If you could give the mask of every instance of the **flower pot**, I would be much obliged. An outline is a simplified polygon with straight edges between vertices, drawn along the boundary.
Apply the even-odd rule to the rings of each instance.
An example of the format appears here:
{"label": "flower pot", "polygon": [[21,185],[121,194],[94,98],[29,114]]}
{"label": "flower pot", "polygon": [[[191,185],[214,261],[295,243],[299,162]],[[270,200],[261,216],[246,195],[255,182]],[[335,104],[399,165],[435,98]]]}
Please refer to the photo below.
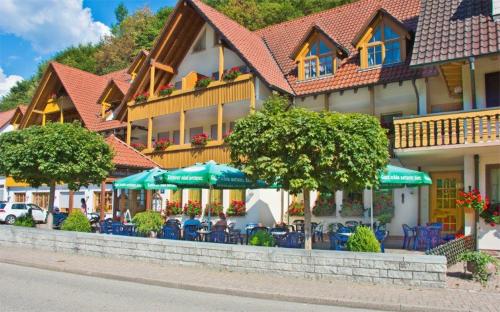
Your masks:
{"label": "flower pot", "polygon": [[152,231],[149,233],[149,237],[152,238],[156,238],[157,237],[157,233],[154,231]]}
{"label": "flower pot", "polygon": [[477,270],[476,271],[476,266],[474,262],[472,262],[468,261],[466,266],[467,270],[468,271],[474,274]]}

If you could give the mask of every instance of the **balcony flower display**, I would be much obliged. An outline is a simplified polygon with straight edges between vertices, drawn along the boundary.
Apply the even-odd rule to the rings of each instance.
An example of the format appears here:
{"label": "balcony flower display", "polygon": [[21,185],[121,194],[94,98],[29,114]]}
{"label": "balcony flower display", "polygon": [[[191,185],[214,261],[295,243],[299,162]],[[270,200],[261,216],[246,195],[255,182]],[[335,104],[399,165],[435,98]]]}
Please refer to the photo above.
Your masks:
{"label": "balcony flower display", "polygon": [[140,104],[146,102],[149,96],[149,92],[142,92],[144,93],[136,94],[133,98],[136,104]]}
{"label": "balcony flower display", "polygon": [[330,194],[322,193],[317,199],[314,206],[313,205],[312,213],[316,216],[331,216],[335,215],[336,210],[335,199],[334,195]]}
{"label": "balcony flower display", "polygon": [[288,208],[288,212],[289,216],[304,216],[304,205],[303,201],[299,202],[295,201],[296,202],[292,202]]}
{"label": "balcony flower display", "polygon": [[166,210],[166,215],[168,216],[177,215],[181,215],[183,212],[182,206],[180,202],[176,201],[167,201]]}
{"label": "balcony flower display", "polygon": [[213,81],[212,79],[207,77],[208,78],[204,78],[197,81],[195,87],[197,89],[202,89],[207,88],[209,84]]}
{"label": "balcony flower display", "polygon": [[198,201],[189,200],[184,206],[183,210],[184,214],[188,216],[191,215],[200,216],[201,214],[201,203]]}
{"label": "balcony flower display", "polygon": [[478,189],[473,190],[468,192],[459,192],[459,198],[456,200],[457,208],[468,209],[472,209],[476,211],[479,215],[483,219],[492,226],[500,225],[500,204],[490,205],[488,197],[483,198]]}
{"label": "balcony flower display", "polygon": [[362,217],[364,213],[364,209],[363,204],[361,201],[353,199],[353,200],[348,199],[344,199],[340,213],[342,217]]}
{"label": "balcony flower display", "polygon": [[228,217],[229,216],[245,216],[246,214],[246,208],[245,201],[244,201],[235,200],[231,201],[230,205],[226,213]]}
{"label": "balcony flower display", "polygon": [[131,147],[132,147],[137,150],[139,151],[143,151],[146,147],[146,145],[140,142],[133,142],[132,144],[131,142]]}
{"label": "balcony flower display", "polygon": [[239,67],[233,67],[224,73],[223,77],[224,81],[232,81],[234,80],[242,74]]}
{"label": "balcony flower display", "polygon": [[203,133],[195,135],[191,138],[191,142],[192,146],[197,147],[204,147],[208,143],[209,137],[207,134]]}
{"label": "balcony flower display", "polygon": [[223,207],[222,203],[215,203],[209,204],[207,203],[204,210],[204,216],[208,216],[208,212],[210,211],[210,215],[213,216],[218,216],[222,211],[223,213]]}
{"label": "balcony flower display", "polygon": [[175,89],[175,88],[173,84],[167,84],[160,87],[159,88],[159,95],[163,97],[171,95]]}
{"label": "balcony flower display", "polygon": [[153,146],[156,152],[157,151],[161,151],[167,149],[172,143],[169,139],[165,138],[163,138],[154,142]]}

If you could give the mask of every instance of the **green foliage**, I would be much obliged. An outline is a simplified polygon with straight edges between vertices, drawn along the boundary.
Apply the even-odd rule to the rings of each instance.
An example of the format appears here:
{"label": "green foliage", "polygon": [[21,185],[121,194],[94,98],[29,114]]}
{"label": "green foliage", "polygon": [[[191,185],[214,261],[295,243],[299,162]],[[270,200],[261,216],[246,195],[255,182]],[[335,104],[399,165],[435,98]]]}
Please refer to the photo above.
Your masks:
{"label": "green foliage", "polygon": [[15,226],[30,227],[35,227],[35,222],[30,214],[26,214],[17,218],[14,223]]}
{"label": "green foliage", "polygon": [[276,243],[275,238],[270,234],[265,231],[259,230],[250,238],[249,243],[250,245],[255,246],[274,247]]}
{"label": "green foliage", "polygon": [[196,89],[202,89],[208,87],[213,80],[210,78],[205,78],[198,80],[196,83]]}
{"label": "green foliage", "polygon": [[232,163],[254,179],[260,178],[271,184],[276,182],[295,195],[305,190],[329,191],[341,189],[362,189],[368,185],[378,185],[377,171],[385,167],[388,160],[388,141],[385,131],[375,117],[362,114],[345,114],[329,112],[319,113],[300,108],[290,107],[286,97],[273,96],[264,102],[264,109],[237,121],[233,131],[226,140],[230,147]]}
{"label": "green foliage", "polygon": [[35,91],[38,81],[34,76],[32,78],[20,81],[15,84],[6,95],[0,98],[0,111],[6,111],[14,108],[22,104],[26,105],[30,103],[32,97]]}
{"label": "green foliage", "polygon": [[126,7],[122,1],[115,9],[114,14],[115,12],[115,17],[119,25],[128,15],[128,11]]}
{"label": "green foliage", "polygon": [[113,168],[112,158],[113,154],[110,148],[99,134],[89,131],[77,123],[49,123],[45,126],[34,126],[22,130],[4,133],[0,137],[0,171],[3,175],[10,176],[19,181],[25,181],[36,188],[42,184],[51,185],[57,183],[67,183],[70,189],[77,190],[82,186],[87,186],[91,184],[99,184],[106,177]]}
{"label": "green foliage", "polygon": [[499,261],[495,258],[486,253],[479,251],[467,251],[458,256],[458,260],[468,262],[472,264],[474,268],[473,275],[473,279],[485,285],[488,280],[489,276],[487,269],[488,264],[493,264],[497,271],[500,265]]}
{"label": "green foliage", "polygon": [[138,234],[139,233],[146,236],[153,232],[158,233],[161,229],[164,221],[159,212],[149,211],[138,213],[133,217],[133,222],[136,226]]}
{"label": "green foliage", "polygon": [[380,245],[373,232],[370,228],[363,226],[358,226],[354,234],[350,236],[346,244],[347,250],[357,252],[378,252],[382,251]]}
{"label": "green foliage", "polygon": [[335,215],[336,210],[335,197],[333,193],[321,193],[317,199],[312,211],[315,216],[331,216]]}
{"label": "green foliage", "polygon": [[82,232],[91,232],[91,226],[89,221],[85,215],[79,210],[74,210],[74,211],[70,213],[68,217],[63,221],[61,228],[61,230],[69,231]]}

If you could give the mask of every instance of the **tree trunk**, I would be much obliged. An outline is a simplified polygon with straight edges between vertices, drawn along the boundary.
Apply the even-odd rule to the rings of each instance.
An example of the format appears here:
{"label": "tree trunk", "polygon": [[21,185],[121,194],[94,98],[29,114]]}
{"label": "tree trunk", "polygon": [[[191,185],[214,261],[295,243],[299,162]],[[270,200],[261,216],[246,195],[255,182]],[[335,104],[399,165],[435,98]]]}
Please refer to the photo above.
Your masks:
{"label": "tree trunk", "polygon": [[312,217],[310,203],[310,191],[306,189],[303,190],[304,208],[304,230],[305,240],[304,247],[305,245],[305,250],[311,250],[312,248],[311,217]]}
{"label": "tree trunk", "polygon": [[55,196],[56,184],[55,182],[51,182],[50,184],[49,201],[48,209],[47,224],[47,228],[50,230],[54,229],[53,228],[53,216],[54,206]]}

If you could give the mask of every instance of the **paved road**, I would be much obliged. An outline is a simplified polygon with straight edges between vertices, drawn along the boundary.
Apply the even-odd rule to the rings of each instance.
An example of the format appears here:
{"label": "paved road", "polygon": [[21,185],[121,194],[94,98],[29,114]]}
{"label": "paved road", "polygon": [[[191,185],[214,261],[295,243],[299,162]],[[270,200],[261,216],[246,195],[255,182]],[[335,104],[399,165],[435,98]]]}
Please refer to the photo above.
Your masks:
{"label": "paved road", "polygon": [[0,263],[0,311],[4,312],[13,311],[69,311],[73,312],[84,311],[122,311],[194,311],[198,312],[205,311],[274,311],[309,311],[320,312],[324,311],[335,312],[339,311],[352,312],[359,312],[368,310],[350,309],[338,307],[325,306],[255,299],[224,295],[212,294],[153,286],[141,284],[49,271]]}

